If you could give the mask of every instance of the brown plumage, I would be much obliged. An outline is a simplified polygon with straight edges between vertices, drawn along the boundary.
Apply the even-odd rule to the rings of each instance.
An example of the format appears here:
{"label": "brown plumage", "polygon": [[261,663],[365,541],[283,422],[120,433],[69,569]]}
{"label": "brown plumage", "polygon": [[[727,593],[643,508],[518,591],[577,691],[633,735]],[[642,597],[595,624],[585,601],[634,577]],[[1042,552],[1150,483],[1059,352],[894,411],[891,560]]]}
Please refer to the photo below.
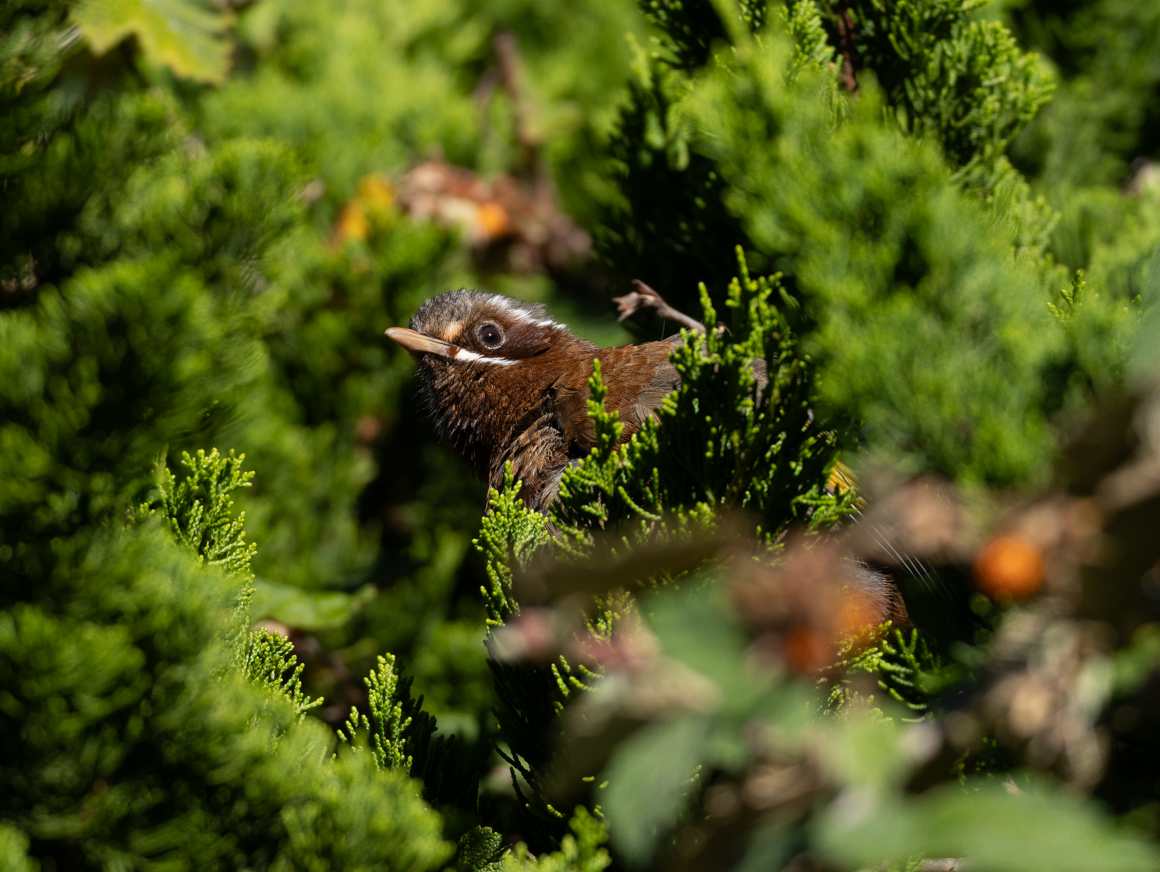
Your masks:
{"label": "brown plumage", "polygon": [[410,321],[410,329],[392,328],[386,334],[416,355],[427,401],[443,440],[494,488],[502,486],[505,464],[510,461],[516,478],[524,482],[520,497],[533,509],[544,512],[557,491],[562,473],[571,460],[585,455],[595,444],[595,433],[586,408],[594,359],[600,359],[607,389],[606,407],[619,413],[627,440],[681,381],[668,358],[678,337],[665,341],[603,349],[575,335],[547,315],[544,307],[489,293],[462,290],[439,295],[426,303]]}

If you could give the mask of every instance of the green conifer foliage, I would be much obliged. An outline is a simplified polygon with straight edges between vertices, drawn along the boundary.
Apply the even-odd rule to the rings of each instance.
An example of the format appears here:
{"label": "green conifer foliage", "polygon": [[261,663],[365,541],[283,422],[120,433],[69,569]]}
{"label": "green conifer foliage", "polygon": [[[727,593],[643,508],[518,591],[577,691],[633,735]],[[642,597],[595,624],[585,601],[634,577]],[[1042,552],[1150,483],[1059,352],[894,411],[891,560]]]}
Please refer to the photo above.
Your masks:
{"label": "green conifer foliage", "polygon": [[502,490],[490,489],[488,509],[482,520],[480,535],[472,544],[485,556],[488,586],[481,590],[487,611],[488,627],[502,626],[505,619],[519,613],[519,605],[514,596],[512,586],[514,571],[523,568],[537,549],[549,540],[545,518],[539,513],[528,511],[518,496],[522,484],[514,479],[508,463]]}
{"label": "green conifer foliage", "polygon": [[206,291],[200,281],[162,255],[142,260],[118,260],[97,268],[87,268],[63,282],[60,292],[51,286],[39,288],[35,304],[7,312],[0,328],[4,348],[0,355],[3,456],[0,465],[8,486],[0,500],[2,551],[10,584],[48,570],[65,552],[43,550],[51,536],[63,543],[88,535],[86,526],[127,508],[146,486],[145,471],[161,445],[176,443],[222,410],[248,378],[255,349],[246,323]]}
{"label": "green conifer foliage", "polygon": [[[1017,0],[1000,4],[997,11],[1024,44],[1048,57],[1057,69],[1061,88],[1013,148],[1017,165],[1047,190],[1104,185],[1119,187],[1129,178],[1136,158],[1155,159],[1160,148],[1160,115],[1156,108],[1156,96],[1160,83],[1160,67],[1156,60],[1160,36],[1160,12],[1154,4],[1115,0],[1073,0],[1057,3]],[[1056,209],[1065,205],[1064,199],[1053,198]]]}
{"label": "green conifer foliage", "polygon": [[[5,210],[0,252],[5,277],[2,367],[3,474],[11,484],[0,499],[7,581],[47,570],[70,549],[71,536],[88,537],[87,526],[130,508],[147,486],[145,473],[163,445],[182,446],[193,432],[219,429],[263,364],[249,292],[267,249],[300,214],[291,197],[296,171],[287,151],[270,143],[233,142],[211,152],[195,145],[173,101],[161,93],[101,87],[102,78],[57,17],[34,17],[16,8],[5,11],[15,59],[39,45],[43,54],[22,80],[6,80],[2,94],[17,123],[5,132],[2,171],[13,207]],[[47,537],[57,537],[59,546],[46,550]],[[95,93],[91,100],[77,99],[91,86]],[[116,83],[121,71],[113,67],[108,76]],[[52,21],[60,29],[41,32]]]}
{"label": "green conifer foliage", "polygon": [[443,864],[451,848],[441,840],[440,823],[405,774],[379,774],[368,757],[328,760],[333,737],[317,722],[302,719],[306,707],[285,641],[249,631],[244,612],[251,551],[229,509],[229,491],[244,483],[235,458],[199,454],[189,480],[162,482],[164,525],[148,519],[122,530],[151,485],[148,470],[159,453],[219,434],[264,366],[254,293],[270,247],[299,217],[296,164],[287,150],[270,142],[234,141],[207,148],[191,135],[177,104],[161,91],[144,91],[113,56],[95,63],[65,23],[66,5],[4,7],[1,95],[6,109],[0,168],[6,198],[0,247],[0,476],[0,782],[6,866],[137,868],[280,867],[428,869]]}
{"label": "green conifer foliage", "polygon": [[[752,514],[768,541],[778,540],[791,524],[811,529],[827,529],[848,511],[854,494],[838,497],[825,491],[827,472],[834,459],[835,436],[816,423],[809,407],[812,377],[809,359],[801,351],[789,318],[796,317],[797,305],[773,278],[751,278],[741,256],[741,275],[730,283],[725,305],[731,312],[730,336],[711,329],[706,336],[690,335],[671,355],[682,384],[625,448],[615,449],[623,427],[602,408],[605,394],[598,365],[593,377],[590,408],[599,442],[590,455],[566,471],[552,517],[565,542],[582,547],[594,528],[617,529],[629,522],[644,528],[672,513],[690,530],[704,529],[714,519],[737,509]],[[716,324],[717,316],[702,285],[705,324]],[[754,360],[762,362],[768,384],[760,388],[753,369]]]}
{"label": "green conifer foliage", "polygon": [[[740,70],[719,72],[694,105],[705,129],[733,129],[735,137],[718,158],[736,185],[726,196],[750,217],[751,233],[767,248],[791,251],[799,288],[817,325],[814,335],[824,398],[866,425],[868,437],[879,446],[903,446],[912,457],[961,480],[1008,482],[1042,477],[1047,444],[1044,407],[1052,400],[1037,393],[1038,376],[1062,353],[1062,336],[1051,328],[1046,300],[1034,271],[1011,259],[1009,242],[991,231],[980,207],[951,187],[938,160],[920,147],[905,148],[890,132],[867,123],[845,125],[816,148],[803,149],[812,126],[809,103],[795,101],[783,84],[773,55],[759,51]],[[770,128],[788,140],[784,149],[761,149]],[[930,192],[916,198],[900,199],[902,190]],[[832,193],[823,201],[811,195],[823,187]],[[841,225],[845,242],[833,233]]]}
{"label": "green conifer foliage", "polygon": [[[1152,437],[1108,412],[1092,455],[1116,454],[1082,497],[1055,491],[1063,538],[1100,523],[1101,555],[1133,569],[1086,565],[1075,542],[1045,553],[1052,597],[1016,607],[973,602],[994,624],[934,662],[922,630],[847,642],[823,674],[801,615],[752,615],[735,588],[751,570],[778,609],[795,603],[776,583],[796,554],[821,561],[858,495],[829,485],[838,450],[965,482],[979,510],[1048,480],[1060,418],[1120,389],[1142,313],[1157,293],[1160,193],[1154,172],[1157,15],[1148,4],[849,0],[537,3],[533,0],[339,0],[334,4],[21,0],[0,10],[0,732],[0,867],[18,869],[435,869],[591,872],[606,868],[915,868],[924,858],[965,856],[982,869],[1154,869],[1154,812],[1155,624],[1119,639],[1087,600],[1121,598],[1141,621],[1157,555],[1144,531],[1154,529],[1155,498],[1107,509],[1109,480],[1150,483],[1118,459]],[[480,493],[431,441],[413,392],[412,363],[381,335],[448,286],[483,285],[538,301],[566,287],[595,299],[598,273],[496,274],[455,229],[415,220],[398,207],[398,180],[414,163],[437,155],[486,177],[550,186],[595,235],[613,283],[641,277],[710,329],[673,347],[682,386],[625,446],[598,367],[590,383],[597,448],[570,466],[549,518],[527,512],[509,475],[479,523]],[[283,591],[346,604],[285,637],[252,626],[251,600]],[[302,679],[349,672],[344,689],[374,664],[338,749],[317,708]],[[1061,698],[1035,733],[1013,702]],[[1137,374],[1128,410],[1147,420],[1152,378]],[[489,742],[513,785],[480,784]],[[1050,57],[1061,88],[1047,112],[1048,68],[1030,49]],[[596,592],[586,621],[562,590]],[[1123,819],[1112,823],[1083,794],[1104,797]],[[357,234],[340,217],[352,206],[368,207]],[[534,606],[520,575],[549,580]],[[969,547],[946,571],[970,575]]]}
{"label": "green conifer foliage", "polygon": [[532,869],[538,872],[599,872],[611,865],[612,859],[602,845],[607,841],[607,825],[581,807],[569,821],[569,833],[562,838],[559,850],[530,857],[525,845],[520,845],[503,859],[500,869],[504,872],[515,872],[522,869]]}
{"label": "green conifer foliage", "polygon": [[[257,543],[245,543],[244,512],[234,517],[231,510],[234,500],[228,495],[241,488],[250,486],[255,473],[241,471],[244,455],[238,456],[231,450],[226,457],[221,457],[215,449],[208,455],[201,449],[194,458],[184,453],[182,460],[188,472],[181,482],[164,466],[159,471],[160,506],[178,542],[196,554],[199,562],[212,566],[220,566],[229,574],[239,578],[244,590],[248,590],[253,577],[250,565]],[[146,504],[141,510],[149,511]]]}
{"label": "green conifer foliage", "polygon": [[[803,308],[803,333],[820,373],[821,394],[833,414],[863,424],[862,436],[878,452],[906,451],[909,467],[935,469],[964,481],[1010,482],[1043,480],[1049,441],[1047,418],[1063,405],[1076,403],[1090,383],[1113,381],[1122,369],[1125,341],[1110,342],[1098,358],[1090,353],[1093,335],[1130,336],[1133,319],[1106,301],[1096,301],[1077,329],[1088,336],[1077,342],[1052,325],[1047,307],[1058,275],[1044,269],[1031,249],[1012,259],[1018,233],[1038,235],[1032,215],[1021,205],[999,222],[958,186],[935,148],[906,141],[878,123],[879,98],[869,82],[839,118],[817,94],[833,71],[815,69],[789,81],[790,52],[773,21],[756,38],[721,52],[712,67],[694,79],[663,68],[664,56],[642,71],[641,93],[668,95],[651,139],[639,118],[655,110],[638,98],[626,112],[615,148],[623,161],[623,205],[611,214],[604,252],[614,267],[652,282],[675,299],[689,300],[691,274],[719,294],[728,277],[710,273],[711,262],[665,240],[695,234],[699,244],[718,252],[740,243],[754,265],[774,264]],[[1004,143],[1046,96],[1041,73],[996,30],[965,22],[963,4],[866,5],[865,24],[898,38],[882,42],[963,68],[953,75],[941,66],[938,82],[988,80],[988,87],[967,87],[966,98],[918,84],[912,76],[884,96],[897,112],[926,94],[921,124],[934,124],[946,154],[969,164],[985,152],[998,160]],[[931,16],[946,25],[926,48],[899,41]],[[977,38],[995,42],[997,55],[980,54],[954,45]],[[651,214],[664,230],[634,244],[628,227],[649,226]],[[951,100],[963,115],[936,122],[938,99]],[[654,188],[653,162],[667,166],[672,178]],[[732,218],[713,221],[713,195]],[[1004,77],[998,71],[1011,63],[1023,72]],[[987,60],[989,73],[965,68]],[[710,229],[698,233],[701,215]]]}
{"label": "green conifer foliage", "polygon": [[596,238],[602,258],[621,276],[641,279],[664,292],[669,302],[686,312],[699,305],[690,278],[711,283],[716,288],[734,270],[733,248],[745,242],[745,233],[723,199],[724,183],[710,159],[689,149],[689,133],[676,110],[686,82],[682,75],[641,49],[635,58],[628,105],[622,109],[617,131],[608,147],[619,196],[612,200],[602,215]]}
{"label": "green conifer foliage", "polygon": [[[917,137],[929,135],[941,144],[947,159],[969,171],[977,164],[989,164],[992,172],[1011,138],[1023,128],[1050,99],[1053,83],[1037,57],[1021,50],[1008,30],[999,23],[970,20],[970,13],[985,0],[920,0],[891,3],[869,2],[842,5],[852,27],[855,68],[873,70],[902,126]],[[840,15],[836,4],[828,4],[830,16]]]}
{"label": "green conifer foliage", "polygon": [[251,865],[324,863],[338,869],[369,862],[400,869],[436,868],[447,855],[436,816],[418,800],[415,787],[404,776],[384,776],[356,756],[328,763],[329,735],[318,723],[301,720],[291,703],[278,701],[235,671],[223,672],[235,655],[224,631],[233,625],[238,580],[212,568],[199,569],[191,555],[171,544],[152,522],[125,532],[104,534],[66,569],[6,609],[0,621],[0,687],[4,687],[1,727],[4,751],[0,765],[5,818],[31,838],[31,856],[60,863],[101,864]]}
{"label": "green conifer foliage", "polygon": [[200,449],[195,458],[184,452],[182,460],[189,473],[180,481],[162,464],[158,471],[158,496],[154,503],[144,503],[137,510],[138,519],[150,516],[160,509],[177,541],[196,556],[198,563],[222,568],[240,587],[234,611],[234,631],[230,640],[234,650],[233,667],[256,685],[286,698],[300,716],[322,704],[322,699],[311,699],[302,692],[301,677],[305,664],[298,664],[291,641],[262,627],[251,629],[250,609],[254,577],[249,565],[258,545],[245,542],[244,512],[235,517],[230,510],[234,502],[229,495],[238,489],[250,486],[254,473],[240,470],[245,455],[237,456],[232,450],[224,458],[214,449],[208,455]]}
{"label": "green conifer foliage", "polygon": [[[612,149],[621,162],[621,193],[602,244],[612,266],[658,285],[673,299],[688,295],[690,276],[703,276],[720,294],[724,280],[698,251],[722,251],[739,242],[751,261],[775,264],[790,274],[778,314],[767,307],[774,284],[737,280],[728,293],[734,312],[758,313],[730,338],[690,339],[675,355],[683,386],[629,444],[615,451],[621,428],[603,409],[599,370],[590,384],[598,448],[566,472],[552,519],[565,549],[582,558],[598,531],[610,532],[621,551],[665,529],[687,536],[737,500],[757,510],[773,541],[790,520],[832,523],[842,509],[821,490],[833,447],[796,437],[808,429],[792,414],[811,408],[862,425],[862,438],[915,469],[936,469],[972,484],[1043,482],[1050,453],[1049,416],[1096,385],[1114,384],[1127,352],[1122,337],[1095,351],[1094,337],[1130,336],[1132,319],[1099,302],[1079,315],[1081,277],[1062,293],[1051,288],[1062,275],[1040,256],[1049,219],[1001,157],[1005,143],[1047,98],[1046,81],[1035,60],[1018,51],[1006,30],[967,21],[968,3],[873,6],[883,44],[896,53],[879,64],[912,64],[881,92],[864,78],[859,102],[835,111],[833,78],[804,10],[791,32],[802,42],[791,49],[772,27],[747,40],[748,26],[727,29],[708,4],[650,6],[669,43],[660,58],[640,58],[633,94]],[[729,771],[727,734],[735,710],[716,718],[658,719],[620,746],[606,773],[614,844],[628,862],[665,864],[665,851],[657,830],[681,820],[698,789],[685,776],[702,764]],[[569,702],[569,684],[561,681],[552,700],[552,669],[497,662],[493,666],[502,703],[498,716],[513,766],[533,790],[525,805],[545,838],[559,838],[561,808],[542,776],[559,760],[538,737],[559,729],[551,710]],[[912,718],[925,712],[933,685],[919,636],[893,637],[846,660],[849,673],[878,672],[878,686]],[[738,662],[707,643],[703,605],[684,609],[683,633],[667,634],[703,675],[718,675],[727,710],[745,695],[734,686]],[[799,471],[798,490],[736,493],[727,471],[745,476],[756,457]],[[488,554],[512,571],[512,507],[480,537]],[[766,359],[777,398],[762,428],[746,361]],[[1077,820],[1077,839],[1091,852],[1103,837]],[[910,140],[880,122],[884,107],[899,119]],[[1136,846],[1121,845],[1125,865],[1145,863]],[[753,321],[785,344],[774,349],[763,345]],[[502,607],[513,613],[503,565],[492,576],[504,578]],[[828,851],[849,852],[849,843],[823,835]],[[753,476],[755,482],[778,482],[773,466]],[[796,436],[768,450],[770,431]],[[869,3],[858,21],[875,34]],[[663,285],[657,277],[681,277],[685,288]],[[703,284],[707,324],[717,320]],[[1045,815],[1067,814],[1045,800]],[[595,697],[617,693],[597,682]],[[799,516],[786,493],[801,495]],[[786,315],[805,338],[795,342]],[[634,583],[656,580],[642,569]],[[830,703],[851,699],[841,688]],[[816,394],[806,370],[816,368]]]}
{"label": "green conifer foliage", "polygon": [[[1160,68],[1156,61],[1160,37],[1160,12],[1154,4],[1111,1],[1050,4],[1031,2],[1004,3],[997,11],[1023,41],[1047,57],[1056,67],[1060,85],[1053,100],[1012,144],[1012,160],[1028,177],[1035,193],[1045,199],[1060,215],[1045,247],[1057,261],[1087,272],[1086,310],[1078,328],[1093,320],[1098,326],[1079,341],[1080,353],[1090,360],[1094,347],[1126,344],[1123,322],[1156,297],[1158,286],[1154,255],[1160,244],[1160,220],[1154,166],[1160,154],[1160,122],[1155,108],[1160,87]],[[1097,386],[1106,387],[1110,378],[1099,378]]]}
{"label": "green conifer foliage", "polygon": [[354,746],[365,737],[369,743],[377,766],[382,770],[400,770],[423,782],[423,798],[441,807],[456,806],[461,812],[476,812],[479,779],[471,771],[472,762],[463,754],[456,736],[434,735],[437,727],[436,718],[422,710],[423,697],[413,698],[411,694],[412,678],[401,678],[395,669],[395,657],[389,655],[377,657],[377,667],[366,679],[370,716],[360,714],[357,708],[352,710],[344,732],[339,731],[339,739]]}

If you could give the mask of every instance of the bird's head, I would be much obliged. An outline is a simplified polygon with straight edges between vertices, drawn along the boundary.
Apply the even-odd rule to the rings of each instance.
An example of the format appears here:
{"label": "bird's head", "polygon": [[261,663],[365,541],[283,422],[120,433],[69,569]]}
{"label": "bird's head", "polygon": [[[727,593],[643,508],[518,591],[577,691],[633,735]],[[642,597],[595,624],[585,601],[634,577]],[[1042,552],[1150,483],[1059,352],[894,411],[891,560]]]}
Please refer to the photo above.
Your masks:
{"label": "bird's head", "polygon": [[573,335],[565,326],[548,317],[544,306],[521,302],[502,295],[471,290],[442,293],[424,304],[411,320],[409,328],[392,327],[385,334],[415,355],[427,400],[440,433],[475,466],[485,463],[490,447],[507,438],[514,428],[541,403],[545,392],[571,366],[582,364],[589,370],[597,347]]}

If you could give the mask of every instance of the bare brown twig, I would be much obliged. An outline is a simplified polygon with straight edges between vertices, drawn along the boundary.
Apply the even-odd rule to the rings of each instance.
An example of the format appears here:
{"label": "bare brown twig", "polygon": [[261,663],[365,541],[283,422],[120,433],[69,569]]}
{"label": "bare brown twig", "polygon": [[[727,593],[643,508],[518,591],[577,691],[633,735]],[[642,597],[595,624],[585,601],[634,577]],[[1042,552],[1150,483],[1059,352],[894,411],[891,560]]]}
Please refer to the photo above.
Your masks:
{"label": "bare brown twig", "polygon": [[619,315],[618,321],[623,321],[642,309],[652,308],[660,318],[675,321],[682,326],[701,334],[705,333],[705,327],[701,323],[668,305],[658,292],[640,280],[634,278],[633,283],[636,290],[626,295],[612,300],[617,303]]}

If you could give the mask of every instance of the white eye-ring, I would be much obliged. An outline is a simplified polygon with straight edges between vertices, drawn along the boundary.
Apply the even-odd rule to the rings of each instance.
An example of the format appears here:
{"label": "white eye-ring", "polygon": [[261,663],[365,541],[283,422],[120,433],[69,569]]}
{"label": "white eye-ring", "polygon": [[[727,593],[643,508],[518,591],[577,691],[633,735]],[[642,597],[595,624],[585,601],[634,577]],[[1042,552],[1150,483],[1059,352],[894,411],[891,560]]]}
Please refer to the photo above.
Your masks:
{"label": "white eye-ring", "polygon": [[476,332],[480,342],[485,346],[489,348],[498,348],[504,341],[504,333],[496,324],[488,322],[483,324],[478,327]]}

